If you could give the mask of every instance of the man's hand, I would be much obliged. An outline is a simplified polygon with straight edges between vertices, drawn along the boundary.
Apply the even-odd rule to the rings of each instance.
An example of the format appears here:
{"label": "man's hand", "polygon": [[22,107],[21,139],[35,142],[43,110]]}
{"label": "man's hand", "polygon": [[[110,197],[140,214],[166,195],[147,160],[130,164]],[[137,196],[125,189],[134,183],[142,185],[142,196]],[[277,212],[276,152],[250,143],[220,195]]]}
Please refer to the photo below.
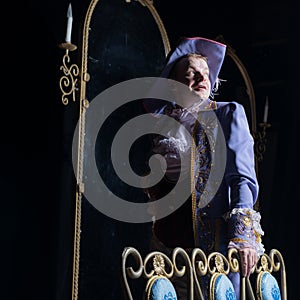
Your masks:
{"label": "man's hand", "polygon": [[242,275],[243,277],[247,277],[249,278],[252,269],[255,264],[257,263],[258,257],[255,249],[248,247],[250,248],[244,248],[239,250],[239,252],[241,260],[241,265]]}

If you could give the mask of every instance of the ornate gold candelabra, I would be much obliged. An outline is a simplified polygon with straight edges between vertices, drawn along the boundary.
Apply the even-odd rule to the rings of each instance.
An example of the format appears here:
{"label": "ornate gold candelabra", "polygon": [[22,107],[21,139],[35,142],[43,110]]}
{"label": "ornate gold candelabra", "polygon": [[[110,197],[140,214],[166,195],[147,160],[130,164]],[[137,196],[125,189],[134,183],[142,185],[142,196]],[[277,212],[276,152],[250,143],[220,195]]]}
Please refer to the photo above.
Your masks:
{"label": "ornate gold candelabra", "polygon": [[63,72],[64,75],[60,78],[59,83],[60,88],[62,92],[62,103],[66,106],[69,102],[69,96],[72,96],[73,101],[77,100],[76,99],[75,95],[77,80],[78,82],[79,71],[79,67],[75,64],[70,65],[70,59],[69,52],[77,49],[77,46],[71,43],[72,21],[73,23],[72,8],[70,2],[67,13],[67,20],[68,18],[66,37],[64,43],[59,44],[59,47],[66,50],[65,56],[64,54],[63,59],[63,63],[60,68]]}
{"label": "ornate gold candelabra", "polygon": [[259,131],[254,134],[255,144],[255,154],[257,158],[257,161],[260,162],[263,160],[263,156],[266,150],[267,138],[266,139],[267,132],[267,128],[271,127],[271,124],[266,122],[262,122],[264,123],[259,123],[258,125],[261,129],[261,131]]}
{"label": "ornate gold candelabra", "polygon": [[76,99],[75,95],[77,82],[78,82],[79,71],[79,67],[75,64],[70,64],[70,59],[69,52],[77,49],[77,46],[69,42],[64,42],[59,45],[59,47],[66,50],[66,52],[64,56],[63,57],[63,62],[60,68],[60,70],[62,70],[64,75],[60,78],[59,83],[60,88],[62,93],[62,103],[66,106],[69,102],[69,97],[71,96],[73,101],[77,100]]}
{"label": "ornate gold candelabra", "polygon": [[255,152],[256,158],[258,162],[261,162],[263,158],[263,156],[266,150],[266,145],[267,141],[266,136],[267,132],[267,128],[271,127],[271,124],[267,122],[268,117],[269,105],[269,100],[267,95],[266,98],[264,110],[263,122],[258,124],[258,125],[261,129],[261,131],[259,131],[254,134],[255,144]]}

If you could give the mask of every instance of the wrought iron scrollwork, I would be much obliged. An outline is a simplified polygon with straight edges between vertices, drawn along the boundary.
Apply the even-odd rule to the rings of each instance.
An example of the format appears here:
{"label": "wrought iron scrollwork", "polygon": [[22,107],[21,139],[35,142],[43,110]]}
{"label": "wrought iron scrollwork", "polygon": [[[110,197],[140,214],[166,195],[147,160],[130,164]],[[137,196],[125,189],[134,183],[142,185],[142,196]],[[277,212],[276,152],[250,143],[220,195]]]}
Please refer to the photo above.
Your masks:
{"label": "wrought iron scrollwork", "polygon": [[60,78],[59,83],[60,88],[62,93],[62,103],[66,106],[69,102],[69,98],[67,97],[71,96],[73,101],[77,100],[76,99],[76,88],[78,80],[79,74],[79,67],[75,64],[73,64],[69,65],[70,61],[69,51],[73,51],[77,48],[75,45],[68,43],[63,43],[59,46],[66,49],[66,53],[63,57],[62,64],[60,68],[60,70],[62,70],[64,75]]}

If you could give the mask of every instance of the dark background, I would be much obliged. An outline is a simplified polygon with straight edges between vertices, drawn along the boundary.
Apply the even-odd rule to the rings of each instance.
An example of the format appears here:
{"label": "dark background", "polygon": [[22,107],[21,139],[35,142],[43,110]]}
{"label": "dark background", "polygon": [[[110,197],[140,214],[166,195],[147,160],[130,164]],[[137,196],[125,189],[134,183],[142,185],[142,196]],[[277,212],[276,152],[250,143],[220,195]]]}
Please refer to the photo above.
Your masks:
{"label": "dark background", "polygon": [[[4,81],[2,103],[2,137],[1,142],[2,164],[2,183],[1,235],[2,261],[1,299],[71,299],[72,251],[73,199],[74,185],[68,146],[72,137],[72,129],[77,120],[76,105],[63,106],[58,81],[61,75],[60,68],[63,52],[57,45],[64,41],[66,28],[66,13],[69,1],[33,1],[19,3],[3,12],[10,12],[10,17],[3,26],[2,47],[5,51],[2,56]],[[285,1],[211,2],[187,1],[177,3],[157,0],[154,5],[162,20],[172,45],[181,36],[203,36],[214,39],[220,33],[237,52],[247,69],[255,89],[258,122],[262,121],[265,96],[269,97],[269,121],[271,125],[267,133],[267,146],[263,161],[259,164],[260,198],[263,228],[265,232],[264,242],[267,252],[273,248],[279,249],[284,256],[287,270],[288,298],[292,300],[296,299],[295,266],[295,242],[299,235],[296,231],[298,226],[296,209],[299,196],[299,146],[297,124],[299,97],[297,75],[298,58],[296,51],[296,29],[299,25],[299,12]],[[83,20],[89,1],[72,1],[73,19],[72,41],[77,44],[80,24]],[[76,63],[76,54],[72,58]]]}

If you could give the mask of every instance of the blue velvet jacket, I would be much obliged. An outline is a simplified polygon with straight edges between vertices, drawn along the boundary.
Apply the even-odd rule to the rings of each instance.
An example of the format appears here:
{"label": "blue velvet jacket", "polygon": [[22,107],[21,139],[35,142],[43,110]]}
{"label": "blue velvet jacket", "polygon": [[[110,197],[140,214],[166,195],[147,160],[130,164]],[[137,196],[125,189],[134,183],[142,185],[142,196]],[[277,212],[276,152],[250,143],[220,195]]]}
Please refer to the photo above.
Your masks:
{"label": "blue velvet jacket", "polygon": [[[201,105],[201,110],[194,112],[179,108],[175,103],[166,105],[158,111],[157,116],[163,114],[174,118],[182,124],[193,137],[193,146],[184,147],[185,143],[181,144],[182,134],[172,139],[172,144],[167,137],[160,137],[155,139],[153,152],[163,155],[170,164],[176,165],[176,157],[180,160],[180,153],[191,157],[192,172],[187,171],[192,181],[193,191],[188,200],[178,209],[167,217],[154,222],[154,231],[159,240],[169,247],[180,246],[186,248],[198,246],[207,251],[220,251],[225,253],[228,247],[242,248],[247,247],[254,247],[260,256],[264,251],[261,239],[263,232],[260,226],[260,213],[254,210],[254,205],[257,200],[259,189],[255,170],[254,141],[250,131],[246,115],[243,106],[236,102],[219,102],[208,100]],[[157,188],[163,193],[170,191],[176,180],[176,169],[171,166],[166,173],[165,179]],[[184,167],[180,172],[185,172]]]}

